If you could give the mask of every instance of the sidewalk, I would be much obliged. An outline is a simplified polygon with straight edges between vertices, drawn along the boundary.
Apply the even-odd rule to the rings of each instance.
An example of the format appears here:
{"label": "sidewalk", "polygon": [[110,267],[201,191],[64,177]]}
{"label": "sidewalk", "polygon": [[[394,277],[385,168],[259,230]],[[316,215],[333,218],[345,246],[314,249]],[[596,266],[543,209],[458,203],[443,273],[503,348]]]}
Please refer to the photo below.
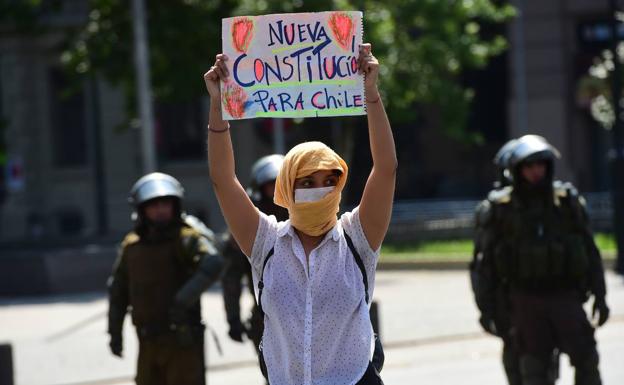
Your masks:
{"label": "sidewalk", "polygon": [[[482,333],[477,322],[477,313],[473,302],[467,271],[380,271],[377,275],[377,283],[374,298],[379,303],[382,334],[387,357],[383,375],[386,384],[455,384],[504,384],[504,375],[499,361],[500,345],[498,340]],[[127,321],[125,330],[124,359],[117,359],[107,351],[106,316],[107,305],[104,293],[15,301],[0,302],[0,341],[11,341],[14,351],[15,382],[21,385],[132,384],[137,346],[131,325]],[[255,354],[250,344],[240,345],[228,339],[222,300],[219,291],[211,291],[202,297],[204,316],[220,340],[224,355],[219,355],[211,335],[207,332],[208,381],[209,385],[226,384],[262,385],[263,381],[257,368]],[[612,320],[597,332],[602,361],[603,383],[607,385],[624,384],[624,369],[619,359],[624,347],[624,281],[608,272],[608,299],[612,312]],[[563,359],[561,384],[569,385],[573,384],[573,374]],[[252,299],[246,296],[244,309],[248,309]]]}

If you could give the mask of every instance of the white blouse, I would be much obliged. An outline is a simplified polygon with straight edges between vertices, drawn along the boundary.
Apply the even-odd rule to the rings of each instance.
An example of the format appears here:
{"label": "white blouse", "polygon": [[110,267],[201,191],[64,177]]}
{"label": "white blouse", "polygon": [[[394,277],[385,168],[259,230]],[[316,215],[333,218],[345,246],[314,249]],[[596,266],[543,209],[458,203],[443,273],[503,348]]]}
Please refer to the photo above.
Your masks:
{"label": "white blouse", "polygon": [[359,216],[359,208],[344,214],[316,248],[310,252],[308,266],[302,245],[289,221],[277,222],[275,217],[260,213],[260,220],[250,259],[256,296],[263,263],[270,249],[274,247],[274,255],[269,259],[264,272],[264,287],[262,297],[265,327],[263,337],[263,351],[271,385],[352,385],[358,382],[364,374],[372,355],[372,343],[373,335],[361,272],[346,242],[343,231],[348,233],[361,256],[368,276],[369,297],[373,295],[376,265],[379,257],[379,250],[372,250],[363,232]]}

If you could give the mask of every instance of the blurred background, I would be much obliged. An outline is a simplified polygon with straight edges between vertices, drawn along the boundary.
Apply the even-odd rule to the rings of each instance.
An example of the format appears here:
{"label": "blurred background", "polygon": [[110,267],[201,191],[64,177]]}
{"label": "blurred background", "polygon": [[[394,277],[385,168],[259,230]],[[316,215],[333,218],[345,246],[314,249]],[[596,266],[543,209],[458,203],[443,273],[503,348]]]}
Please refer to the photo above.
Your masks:
{"label": "blurred background", "polygon": [[[127,198],[130,187],[144,173],[156,170],[176,176],[186,188],[185,209],[218,232],[226,229],[208,178],[205,148],[208,100],[202,76],[221,49],[221,19],[229,16],[342,9],[364,11],[364,41],[370,42],[382,65],[380,89],[394,130],[399,161],[395,210],[381,261],[393,264],[456,262],[462,268],[470,258],[474,206],[491,189],[497,173],[491,161],[498,148],[509,139],[530,133],[543,135],[563,153],[556,165],[556,178],[573,182],[587,198],[590,215],[609,267],[617,257],[617,234],[624,230],[613,219],[621,203],[617,175],[622,158],[620,113],[612,108],[612,100],[619,97],[618,62],[610,50],[624,37],[624,26],[615,23],[624,7],[613,0],[295,0],[177,0],[162,2],[147,0],[0,0],[0,287],[5,310],[21,300],[78,293],[97,293],[83,301],[101,301],[119,240],[132,226]],[[239,179],[246,186],[253,162],[262,155],[284,151],[304,140],[321,140],[341,153],[350,165],[350,181],[342,202],[346,209],[358,203],[371,163],[366,122],[363,117],[235,121],[232,126]],[[13,331],[5,329],[1,337],[11,339]]]}

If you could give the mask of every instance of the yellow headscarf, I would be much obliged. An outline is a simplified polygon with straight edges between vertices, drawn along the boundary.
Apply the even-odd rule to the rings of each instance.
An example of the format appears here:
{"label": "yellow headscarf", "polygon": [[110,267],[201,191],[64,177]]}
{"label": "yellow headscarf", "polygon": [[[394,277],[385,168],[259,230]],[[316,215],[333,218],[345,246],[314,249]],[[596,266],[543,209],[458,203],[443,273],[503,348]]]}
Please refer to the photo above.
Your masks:
{"label": "yellow headscarf", "polygon": [[[336,223],[342,191],[345,185],[348,173],[348,167],[345,161],[329,147],[320,142],[304,142],[292,148],[286,155],[276,181],[274,200],[275,204],[287,208],[292,226],[309,235],[316,236],[321,235],[333,228]],[[294,186],[295,180],[309,175],[320,170],[339,170],[341,174],[338,183],[333,191],[320,200],[315,202],[294,203]]]}

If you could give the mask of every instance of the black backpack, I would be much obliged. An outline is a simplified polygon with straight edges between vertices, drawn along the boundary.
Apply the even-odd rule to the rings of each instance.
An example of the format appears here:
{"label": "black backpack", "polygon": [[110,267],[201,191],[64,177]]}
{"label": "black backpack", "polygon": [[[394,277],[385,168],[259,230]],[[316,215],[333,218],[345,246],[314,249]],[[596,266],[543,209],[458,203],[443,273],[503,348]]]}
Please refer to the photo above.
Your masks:
{"label": "black backpack", "polygon": [[[368,290],[368,284],[367,275],[362,258],[355,248],[349,235],[345,232],[343,232],[349,248],[353,255],[362,275],[365,292],[365,300],[368,305],[370,300]],[[382,370],[385,358],[383,347],[378,335],[375,332],[374,351],[372,359],[372,363],[378,373]],[[264,270],[270,257],[274,254],[274,248],[271,248],[264,261],[260,278],[258,285],[258,309],[261,316],[264,320],[264,312],[262,306],[261,298],[264,285],[263,280]],[[263,355],[262,339],[260,342],[258,357],[261,371],[264,377],[268,380],[268,375],[265,361]]]}

